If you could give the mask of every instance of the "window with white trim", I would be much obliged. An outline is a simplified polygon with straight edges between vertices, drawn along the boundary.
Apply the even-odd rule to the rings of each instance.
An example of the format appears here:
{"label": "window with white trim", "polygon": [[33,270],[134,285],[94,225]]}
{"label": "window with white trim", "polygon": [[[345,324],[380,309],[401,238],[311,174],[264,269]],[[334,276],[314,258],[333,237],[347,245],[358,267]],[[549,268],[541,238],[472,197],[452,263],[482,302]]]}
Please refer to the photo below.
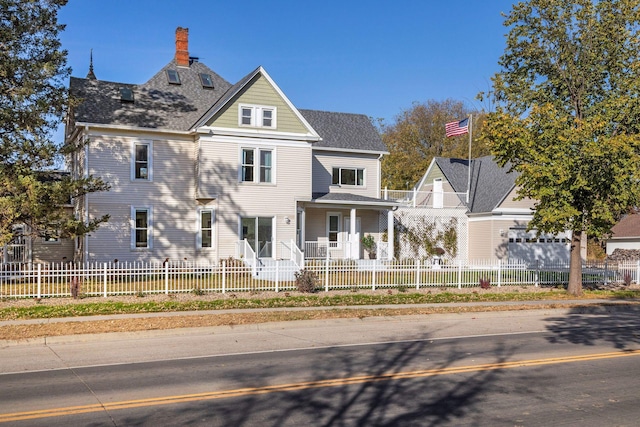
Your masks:
{"label": "window with white trim", "polygon": [[269,128],[276,129],[276,107],[251,105],[239,105],[239,125],[243,127],[252,127]]}
{"label": "window with white trim", "polygon": [[199,249],[206,248],[213,248],[213,236],[214,214],[214,210],[210,208],[200,208],[198,215],[198,232],[197,245]]}
{"label": "window with white trim", "polygon": [[352,168],[334,167],[332,170],[332,185],[345,185],[360,186],[364,186],[364,169],[360,168]]}
{"label": "window with white trim", "polygon": [[240,181],[245,182],[270,183],[274,183],[274,167],[273,160],[274,154],[272,149],[256,148],[242,148],[241,153],[241,160]]}
{"label": "window with white trim", "polygon": [[132,180],[141,180],[152,181],[152,141],[140,141],[134,143],[132,147],[132,159],[131,176]]}
{"label": "window with white trim", "polygon": [[131,249],[148,249],[152,248],[152,211],[150,207],[132,207],[131,210],[132,221],[131,240]]}
{"label": "window with white trim", "polygon": [[338,242],[339,233],[341,232],[340,225],[341,227],[341,215],[337,213],[328,213],[327,218],[327,237],[329,242]]}

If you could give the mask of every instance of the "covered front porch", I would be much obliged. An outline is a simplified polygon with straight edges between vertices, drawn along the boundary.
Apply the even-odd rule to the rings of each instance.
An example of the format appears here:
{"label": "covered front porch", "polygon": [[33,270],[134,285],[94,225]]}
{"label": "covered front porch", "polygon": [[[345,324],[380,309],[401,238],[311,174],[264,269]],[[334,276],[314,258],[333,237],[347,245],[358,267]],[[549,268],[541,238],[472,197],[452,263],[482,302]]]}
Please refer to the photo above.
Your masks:
{"label": "covered front porch", "polygon": [[375,198],[339,193],[328,193],[323,195],[316,195],[311,202],[300,203],[297,218],[297,242],[306,260],[323,259],[342,259],[347,260],[368,259],[393,259],[394,255],[393,240],[393,210],[397,208],[397,203]]}

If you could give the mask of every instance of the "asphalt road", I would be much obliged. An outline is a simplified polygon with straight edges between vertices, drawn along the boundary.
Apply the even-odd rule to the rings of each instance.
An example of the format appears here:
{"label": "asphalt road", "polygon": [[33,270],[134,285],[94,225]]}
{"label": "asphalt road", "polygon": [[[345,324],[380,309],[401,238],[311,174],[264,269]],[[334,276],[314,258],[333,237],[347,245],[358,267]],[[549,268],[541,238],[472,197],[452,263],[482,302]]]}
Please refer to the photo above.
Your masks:
{"label": "asphalt road", "polygon": [[552,425],[609,426],[638,425],[640,402],[637,391],[640,384],[640,337],[636,333],[640,324],[640,310],[634,307],[590,308],[567,310],[540,310],[301,322],[101,336],[63,337],[44,343],[0,347],[0,425],[35,426],[172,426],[176,425],[215,426],[378,426],[429,425],[546,426]]}

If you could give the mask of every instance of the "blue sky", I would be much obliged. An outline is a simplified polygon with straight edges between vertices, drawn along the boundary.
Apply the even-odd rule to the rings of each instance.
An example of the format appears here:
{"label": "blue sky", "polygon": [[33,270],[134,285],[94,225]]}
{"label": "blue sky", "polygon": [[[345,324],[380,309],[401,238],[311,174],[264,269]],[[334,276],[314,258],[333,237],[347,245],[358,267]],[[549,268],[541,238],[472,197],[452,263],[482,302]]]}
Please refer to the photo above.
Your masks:
{"label": "blue sky", "polygon": [[143,83],[173,58],[175,51],[175,29],[180,26],[189,28],[189,52],[232,84],[261,64],[297,108],[360,113],[392,123],[396,115],[418,101],[456,99],[476,108],[483,107],[475,98],[477,92],[489,90],[491,76],[498,70],[497,62],[504,49],[506,29],[500,12],[510,12],[512,0],[461,0],[454,2],[431,0],[356,1],[350,0],[303,1],[297,0],[207,0],[170,1],[162,0],[72,0],[59,11],[59,22],[67,26],[61,37],[74,76],[85,77],[88,71],[90,50],[93,49],[94,68],[98,79],[130,83]]}

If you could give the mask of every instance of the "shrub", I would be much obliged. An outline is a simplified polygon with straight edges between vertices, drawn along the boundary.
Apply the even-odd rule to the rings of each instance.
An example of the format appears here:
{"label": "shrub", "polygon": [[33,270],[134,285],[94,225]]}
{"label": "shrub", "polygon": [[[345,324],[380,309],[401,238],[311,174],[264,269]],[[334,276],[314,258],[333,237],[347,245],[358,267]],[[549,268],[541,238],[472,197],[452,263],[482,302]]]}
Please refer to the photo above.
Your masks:
{"label": "shrub", "polygon": [[242,259],[237,259],[231,256],[229,256],[229,257],[223,260],[227,268],[236,268],[245,267],[246,265]]}
{"label": "shrub", "polygon": [[489,289],[490,287],[490,279],[482,278],[478,281],[480,282],[480,287],[483,289]]}
{"label": "shrub", "polygon": [[315,272],[308,270],[304,269],[294,273],[297,290],[304,293],[314,293],[317,289],[318,277]]}
{"label": "shrub", "polygon": [[625,272],[623,278],[624,283],[626,286],[630,286],[632,282],[632,277],[631,273],[627,272]]}

